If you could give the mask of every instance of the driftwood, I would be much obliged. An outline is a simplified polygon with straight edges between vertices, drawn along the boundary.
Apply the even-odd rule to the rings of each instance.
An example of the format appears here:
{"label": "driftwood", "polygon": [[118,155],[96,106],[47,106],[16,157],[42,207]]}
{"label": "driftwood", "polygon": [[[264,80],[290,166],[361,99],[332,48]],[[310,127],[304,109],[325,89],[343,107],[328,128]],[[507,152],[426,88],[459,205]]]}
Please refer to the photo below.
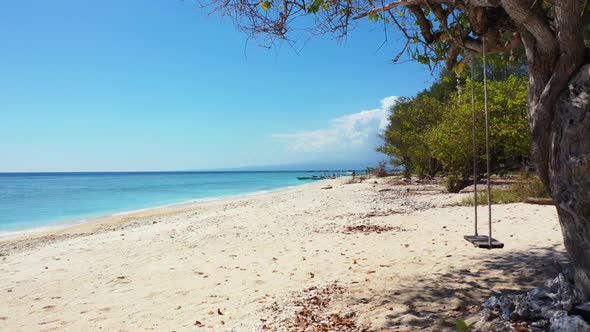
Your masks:
{"label": "driftwood", "polygon": [[529,197],[526,199],[526,203],[532,204],[547,205],[554,205],[554,202],[552,198],[541,198],[533,197]]}

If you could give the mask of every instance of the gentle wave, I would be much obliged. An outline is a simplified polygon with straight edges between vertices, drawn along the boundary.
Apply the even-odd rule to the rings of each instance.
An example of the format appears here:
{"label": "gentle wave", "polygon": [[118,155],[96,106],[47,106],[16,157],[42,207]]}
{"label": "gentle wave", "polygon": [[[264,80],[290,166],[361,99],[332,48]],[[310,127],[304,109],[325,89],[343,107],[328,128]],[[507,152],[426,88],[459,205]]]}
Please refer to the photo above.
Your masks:
{"label": "gentle wave", "polygon": [[20,235],[24,231],[67,224],[74,224],[111,216],[122,216],[156,209],[200,203],[225,198],[258,195],[281,189],[293,187],[308,182],[297,180],[297,176],[310,175],[309,172],[150,172],[148,173],[72,173],[0,174],[0,236],[4,237],[15,233]]}

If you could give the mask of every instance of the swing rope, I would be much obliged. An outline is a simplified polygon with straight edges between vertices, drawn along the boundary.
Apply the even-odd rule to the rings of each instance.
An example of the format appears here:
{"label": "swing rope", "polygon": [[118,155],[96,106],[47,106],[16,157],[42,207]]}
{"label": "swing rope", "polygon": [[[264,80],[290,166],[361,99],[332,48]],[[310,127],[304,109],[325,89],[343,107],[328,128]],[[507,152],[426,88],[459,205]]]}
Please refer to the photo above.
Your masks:
{"label": "swing rope", "polygon": [[473,165],[473,172],[474,194],[474,212],[475,228],[474,235],[478,237],[478,212],[477,210],[478,206],[477,177],[478,173],[477,160],[476,132],[476,124],[475,101],[475,87],[474,62],[474,58],[471,54],[471,95],[472,117],[472,131]]}
{"label": "swing rope", "polygon": [[486,45],[486,41],[484,36],[482,36],[483,60],[483,72],[484,94],[485,125],[486,145],[486,168],[487,192],[488,214],[488,225],[489,231],[488,242],[489,248],[492,248],[492,219],[491,196],[490,169],[490,165],[489,134],[489,119],[488,100],[487,77],[487,66]]}
{"label": "swing rope", "polygon": [[475,227],[473,236],[469,235],[464,236],[465,239],[473,244],[477,247],[490,249],[497,248],[503,248],[504,244],[492,238],[492,225],[491,188],[490,143],[489,120],[488,94],[487,75],[487,54],[485,37],[482,36],[483,70],[484,105],[485,119],[485,139],[487,194],[488,216],[488,236],[478,236],[478,191],[477,187],[478,167],[478,154],[476,128],[475,91],[475,60],[473,54],[471,56],[471,95],[472,117],[473,168],[474,186],[474,211]]}

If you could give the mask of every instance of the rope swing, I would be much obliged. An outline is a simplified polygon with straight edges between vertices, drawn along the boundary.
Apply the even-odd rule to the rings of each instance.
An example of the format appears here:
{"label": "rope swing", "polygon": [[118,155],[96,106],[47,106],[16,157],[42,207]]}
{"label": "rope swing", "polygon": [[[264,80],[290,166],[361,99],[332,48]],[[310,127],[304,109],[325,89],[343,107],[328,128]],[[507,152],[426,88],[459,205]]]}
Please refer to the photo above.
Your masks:
{"label": "rope swing", "polygon": [[491,205],[490,158],[489,127],[488,93],[487,84],[487,61],[485,37],[482,37],[483,59],[483,74],[484,96],[485,130],[486,158],[486,171],[487,193],[488,217],[488,236],[482,236],[478,235],[478,221],[477,200],[478,196],[477,187],[477,177],[478,173],[477,160],[476,127],[475,100],[475,90],[474,59],[471,55],[471,88],[472,110],[472,132],[473,154],[474,199],[474,213],[475,227],[473,236],[468,235],[464,236],[465,240],[473,244],[475,247],[491,249],[498,248],[503,248],[504,244],[492,238],[492,210]]}

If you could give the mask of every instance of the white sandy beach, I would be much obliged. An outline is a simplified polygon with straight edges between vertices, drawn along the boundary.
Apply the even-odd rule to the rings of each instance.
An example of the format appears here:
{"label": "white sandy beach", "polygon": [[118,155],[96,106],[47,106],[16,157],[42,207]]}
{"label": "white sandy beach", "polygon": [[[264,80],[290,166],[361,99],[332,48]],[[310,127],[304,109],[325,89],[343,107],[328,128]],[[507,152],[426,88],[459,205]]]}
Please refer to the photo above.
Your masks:
{"label": "white sandy beach", "polygon": [[[556,274],[555,258],[564,252],[555,207],[523,204],[498,205],[494,207],[494,236],[506,244],[504,249],[491,251],[473,248],[462,236],[473,232],[472,207],[448,206],[464,196],[442,193],[442,188],[434,185],[393,185],[384,180],[345,184],[346,179],[336,179],[251,197],[225,199],[196,205],[151,210],[18,238],[0,240],[0,331],[187,331],[202,330],[229,331],[283,330],[338,331],[348,330],[387,331],[441,330],[454,326],[454,320],[479,310],[479,306],[493,292],[527,290]],[[357,232],[358,226],[385,226],[382,232]],[[481,209],[482,233],[487,230],[485,210]],[[333,189],[320,189],[330,183]]]}

